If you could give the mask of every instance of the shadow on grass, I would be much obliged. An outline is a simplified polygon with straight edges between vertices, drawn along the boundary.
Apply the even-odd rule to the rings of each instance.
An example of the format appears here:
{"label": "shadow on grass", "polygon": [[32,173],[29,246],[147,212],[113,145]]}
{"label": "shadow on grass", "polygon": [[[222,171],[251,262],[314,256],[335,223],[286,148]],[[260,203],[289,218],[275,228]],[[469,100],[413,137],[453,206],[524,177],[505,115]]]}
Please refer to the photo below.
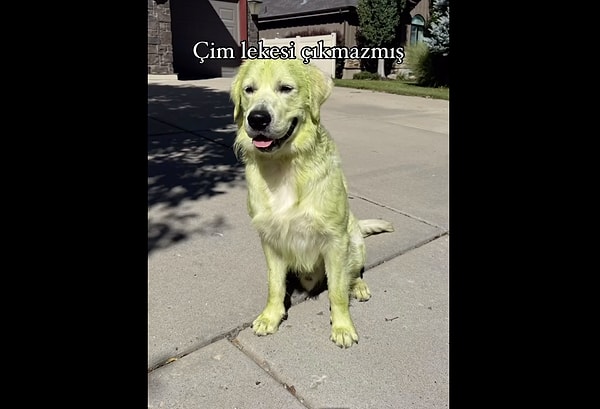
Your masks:
{"label": "shadow on grass", "polygon": [[193,202],[225,193],[226,188],[243,183],[243,166],[236,158],[232,149],[235,132],[232,115],[233,109],[228,93],[183,82],[176,85],[148,84],[148,209],[149,213],[148,228],[148,253],[180,241],[193,234],[214,234],[228,226],[224,215],[213,215],[210,219],[187,208]]}

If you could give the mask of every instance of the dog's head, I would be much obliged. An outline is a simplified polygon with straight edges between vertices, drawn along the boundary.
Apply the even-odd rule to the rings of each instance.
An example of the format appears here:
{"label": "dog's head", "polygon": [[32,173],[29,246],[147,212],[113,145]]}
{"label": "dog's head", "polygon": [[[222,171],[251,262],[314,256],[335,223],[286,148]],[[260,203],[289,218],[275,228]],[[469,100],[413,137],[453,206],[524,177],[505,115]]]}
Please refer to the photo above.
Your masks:
{"label": "dog's head", "polygon": [[238,128],[238,132],[234,149],[244,157],[251,155],[275,155],[285,152],[293,152],[302,145],[307,145],[314,140],[320,120],[320,107],[330,94],[333,86],[333,81],[322,71],[316,67],[296,59],[286,60],[257,59],[244,61],[233,81],[230,94],[234,105],[234,118]]}

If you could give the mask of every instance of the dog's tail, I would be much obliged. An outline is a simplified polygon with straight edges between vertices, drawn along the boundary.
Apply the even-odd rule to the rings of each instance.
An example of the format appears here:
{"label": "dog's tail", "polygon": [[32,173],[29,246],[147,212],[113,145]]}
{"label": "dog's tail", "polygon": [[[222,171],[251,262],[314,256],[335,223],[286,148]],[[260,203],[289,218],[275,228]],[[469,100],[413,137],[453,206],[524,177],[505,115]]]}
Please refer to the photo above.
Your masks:
{"label": "dog's tail", "polygon": [[387,221],[379,219],[364,219],[358,221],[359,227],[363,237],[367,237],[371,235],[386,232],[393,232],[394,229],[391,223]]}

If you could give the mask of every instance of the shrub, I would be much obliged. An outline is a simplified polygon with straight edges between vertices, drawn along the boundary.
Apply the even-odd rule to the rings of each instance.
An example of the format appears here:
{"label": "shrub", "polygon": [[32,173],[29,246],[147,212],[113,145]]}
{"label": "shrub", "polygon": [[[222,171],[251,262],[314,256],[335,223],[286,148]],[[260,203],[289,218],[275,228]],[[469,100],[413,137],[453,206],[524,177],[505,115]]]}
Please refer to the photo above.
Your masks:
{"label": "shrub", "polygon": [[424,86],[432,87],[449,86],[449,78],[448,71],[449,57],[438,53],[432,53],[425,42],[420,42],[415,45],[405,47],[405,62],[410,68],[416,80],[417,84]]}
{"label": "shrub", "polygon": [[356,73],[353,75],[353,79],[360,80],[380,80],[380,78],[379,74],[366,71],[363,71]]}

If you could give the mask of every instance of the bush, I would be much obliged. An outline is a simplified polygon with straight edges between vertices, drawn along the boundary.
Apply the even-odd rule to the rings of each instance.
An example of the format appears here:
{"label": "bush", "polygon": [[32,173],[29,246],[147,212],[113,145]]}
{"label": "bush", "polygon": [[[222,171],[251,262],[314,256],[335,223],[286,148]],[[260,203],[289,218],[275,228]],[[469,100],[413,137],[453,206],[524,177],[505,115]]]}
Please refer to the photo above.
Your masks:
{"label": "bush", "polygon": [[416,80],[417,84],[424,86],[433,87],[449,86],[449,56],[445,56],[439,53],[432,53],[426,43],[420,42],[415,45],[405,47],[405,62],[410,68]]}
{"label": "bush", "polygon": [[366,71],[362,71],[353,75],[353,79],[360,80],[380,80],[380,76],[376,73],[374,73]]}

